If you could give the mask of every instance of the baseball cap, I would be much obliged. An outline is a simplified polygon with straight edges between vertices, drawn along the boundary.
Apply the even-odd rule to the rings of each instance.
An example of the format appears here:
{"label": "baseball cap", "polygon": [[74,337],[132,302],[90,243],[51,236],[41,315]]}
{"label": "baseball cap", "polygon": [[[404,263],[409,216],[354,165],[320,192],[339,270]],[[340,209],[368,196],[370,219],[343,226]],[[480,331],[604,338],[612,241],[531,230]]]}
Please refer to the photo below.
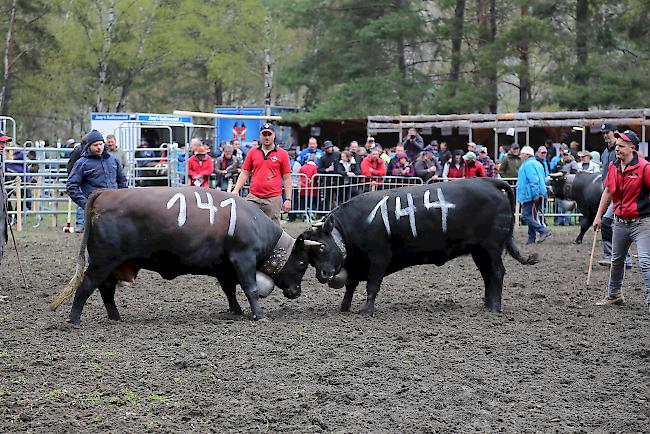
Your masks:
{"label": "baseball cap", "polygon": [[427,145],[423,150],[423,152],[429,152],[434,153],[435,150],[434,150],[433,146],[429,145]]}
{"label": "baseball cap", "polygon": [[615,131],[617,129],[610,123],[603,123],[598,131],[598,133],[606,133],[611,131]]}
{"label": "baseball cap", "polygon": [[6,135],[3,131],[0,131],[0,141],[4,142],[8,142],[12,141],[12,139],[11,137]]}
{"label": "baseball cap", "polygon": [[510,147],[510,149],[519,149],[519,145],[517,143],[513,143]]}
{"label": "baseball cap", "polygon": [[614,132],[614,137],[617,138],[622,138],[624,141],[629,142],[635,145],[639,144],[640,140],[637,135],[633,131],[629,130],[625,130],[623,133],[619,132]]}
{"label": "baseball cap", "polygon": [[470,151],[463,156],[463,159],[466,161],[473,161],[476,159],[476,155],[474,152]]}
{"label": "baseball cap", "polygon": [[400,152],[396,153],[396,158],[398,159],[403,158],[407,158],[407,154],[404,152]]}
{"label": "baseball cap", "polygon": [[578,154],[579,157],[590,156],[591,158],[591,153],[589,151],[585,150],[581,151],[579,151]]}
{"label": "baseball cap", "polygon": [[567,149],[563,149],[562,151],[562,155],[569,155],[572,153]]}
{"label": "baseball cap", "polygon": [[487,149],[486,147],[482,147],[480,151],[478,152],[481,153],[487,153]]}
{"label": "baseball cap", "polygon": [[520,153],[523,154],[534,155],[534,150],[529,146],[525,146],[521,149]]}
{"label": "baseball cap", "polygon": [[273,124],[269,123],[264,123],[261,128],[260,131],[260,132],[267,131],[275,132],[275,128]]}
{"label": "baseball cap", "polygon": [[367,137],[367,142],[373,142],[375,141],[374,137],[370,136]]}
{"label": "baseball cap", "polygon": [[332,142],[330,140],[326,140],[323,144],[323,149],[325,149],[330,148],[334,146]]}
{"label": "baseball cap", "polygon": [[537,151],[540,152],[548,152],[548,150],[546,146],[542,145],[538,147]]}

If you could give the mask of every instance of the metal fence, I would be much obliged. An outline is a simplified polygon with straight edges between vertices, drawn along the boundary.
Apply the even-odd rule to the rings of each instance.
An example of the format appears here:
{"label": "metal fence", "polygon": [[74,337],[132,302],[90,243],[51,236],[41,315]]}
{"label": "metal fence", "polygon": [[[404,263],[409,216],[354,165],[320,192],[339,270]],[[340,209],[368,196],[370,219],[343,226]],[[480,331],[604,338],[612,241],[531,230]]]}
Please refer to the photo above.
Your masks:
{"label": "metal fence", "polygon": [[[76,206],[70,202],[65,191],[67,176],[66,166],[72,149],[64,148],[44,147],[42,143],[25,142],[20,146],[5,147],[3,162],[6,189],[8,193],[10,218],[17,226],[18,231],[26,221],[35,227],[40,226],[47,218],[53,227],[60,224],[60,216],[74,213]],[[293,174],[292,210],[289,214],[289,219],[304,218],[310,221],[329,212],[337,206],[362,193],[424,183],[418,177],[374,177],[316,174],[309,178],[304,174]],[[179,149],[176,144],[164,144],[157,148],[141,147],[123,150],[127,158],[126,174],[131,187],[143,187],[157,185],[177,187],[188,184],[187,167],[188,149]],[[550,200],[546,203],[544,216],[556,218],[556,223],[573,221],[581,215],[575,210],[570,212],[560,209],[558,201]],[[240,192],[240,196],[247,196],[249,189],[247,184]],[[516,179],[503,179],[510,183],[516,191]],[[227,189],[231,190],[236,179],[232,179]]]}

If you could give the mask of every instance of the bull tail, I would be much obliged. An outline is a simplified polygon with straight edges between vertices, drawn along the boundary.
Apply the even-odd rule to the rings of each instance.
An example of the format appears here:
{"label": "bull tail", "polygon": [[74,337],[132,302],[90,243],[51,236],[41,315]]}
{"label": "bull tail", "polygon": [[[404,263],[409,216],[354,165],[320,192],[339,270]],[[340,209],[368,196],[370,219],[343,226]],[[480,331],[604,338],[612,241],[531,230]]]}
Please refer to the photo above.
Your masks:
{"label": "bull tail", "polygon": [[510,255],[519,262],[524,265],[532,265],[539,262],[538,255],[534,254],[524,258],[514,242],[515,211],[516,199],[513,191],[511,187],[507,182],[497,179],[491,179],[492,182],[496,184],[496,186],[507,194],[510,203],[512,215],[512,223],[510,229],[510,233],[507,240],[506,247],[507,250]]}
{"label": "bull tail", "polygon": [[54,301],[50,304],[50,310],[55,311],[68,299],[73,296],[77,289],[82,284],[84,273],[86,267],[85,254],[90,232],[92,227],[91,210],[96,199],[99,196],[100,192],[91,194],[88,200],[84,211],[85,229],[80,248],[75,265],[75,271],[73,276],[68,283]]}

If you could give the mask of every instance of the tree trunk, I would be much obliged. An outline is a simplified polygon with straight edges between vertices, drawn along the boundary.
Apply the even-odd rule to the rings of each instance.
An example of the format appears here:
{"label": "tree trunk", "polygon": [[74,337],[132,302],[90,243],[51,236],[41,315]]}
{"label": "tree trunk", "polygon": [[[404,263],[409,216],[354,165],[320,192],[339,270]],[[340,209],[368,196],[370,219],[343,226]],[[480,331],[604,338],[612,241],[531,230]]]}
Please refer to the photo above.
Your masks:
{"label": "tree trunk", "polygon": [[451,39],[452,46],[450,80],[454,82],[458,82],[460,77],[461,55],[462,42],[465,5],[465,0],[456,0],[454,15],[454,19],[452,20]]}
{"label": "tree trunk", "polygon": [[3,78],[2,85],[0,88],[0,114],[5,115],[7,114],[7,102],[10,88],[11,74],[12,53],[14,42],[14,30],[17,6],[17,0],[13,0],[10,11],[6,39],[6,43],[3,55]]}
{"label": "tree trunk", "polygon": [[[481,59],[479,71],[477,72],[481,86],[485,90],[487,107],[489,113],[497,113],[497,59],[491,53],[494,53],[493,45],[496,37],[496,0],[477,0],[477,10],[479,29],[479,50],[483,51]],[[488,49],[490,53],[485,54]]]}
{"label": "tree trunk", "polygon": [[[529,41],[526,33],[524,32],[519,42],[520,63],[519,68],[519,99],[518,112],[527,112],[531,111],[531,103],[530,74],[529,51]],[[521,6],[521,16],[524,20],[528,15],[528,5]]]}
{"label": "tree trunk", "polygon": [[[577,0],[576,9],[576,56],[577,62],[575,68],[575,83],[584,88],[588,85],[588,75],[585,70],[588,60],[588,51],[587,47],[589,19],[588,0]],[[579,110],[588,110],[588,103],[585,101],[576,107]]]}
{"label": "tree trunk", "polygon": [[220,106],[223,105],[223,83],[221,79],[217,79],[214,83],[214,95],[215,99],[214,102],[216,106]]}
{"label": "tree trunk", "polygon": [[[141,73],[144,68],[147,61],[144,56],[144,50],[152,29],[152,27],[155,21],[155,11],[152,15],[145,18],[144,26],[144,30],[139,42],[138,48],[135,57],[138,59],[143,59],[140,64],[129,69],[125,78],[121,85],[120,97],[116,106],[116,112],[120,112],[125,108],[132,85],[137,75]],[[153,3],[154,8],[158,8],[158,2]]]}
{"label": "tree trunk", "polygon": [[273,65],[270,47],[271,41],[271,18],[268,13],[265,18],[265,43],[266,47],[264,49],[264,99],[265,113],[268,117],[271,113],[272,94],[273,80]]}
{"label": "tree trunk", "polygon": [[[396,58],[399,74],[401,81],[398,91],[399,105],[400,114],[409,114],[409,108],[406,100],[407,97],[402,90],[408,81],[405,54],[405,40],[403,32],[400,32],[396,40],[397,45]],[[404,0],[395,0],[393,7],[397,13],[405,7]]]}
{"label": "tree trunk", "polygon": [[[104,33],[104,41],[99,62],[98,86],[97,91],[95,109],[98,112],[103,112],[107,111],[106,95],[108,92],[107,86],[108,76],[108,55],[112,42],[112,36],[116,19],[115,12],[115,6],[116,0],[112,0],[107,13],[108,15],[106,29]],[[100,23],[104,22],[103,21],[100,16]]]}

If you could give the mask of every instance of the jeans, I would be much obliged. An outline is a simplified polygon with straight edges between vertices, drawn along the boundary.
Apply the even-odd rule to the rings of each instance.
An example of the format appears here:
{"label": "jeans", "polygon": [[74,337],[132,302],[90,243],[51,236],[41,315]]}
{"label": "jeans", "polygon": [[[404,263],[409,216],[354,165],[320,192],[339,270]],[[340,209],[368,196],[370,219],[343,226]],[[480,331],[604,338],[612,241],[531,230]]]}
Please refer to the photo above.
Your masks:
{"label": "jeans", "polygon": [[84,219],[84,208],[77,206],[76,213],[76,229],[83,229],[85,224]]}
{"label": "jeans", "polygon": [[[602,227],[602,241],[604,257],[611,260],[612,252],[612,236],[614,217],[614,206],[611,202],[606,211],[602,217],[601,223]],[[632,266],[632,258],[628,249],[625,262],[627,266]]]}
{"label": "jeans", "polygon": [[625,272],[625,255],[633,241],[637,243],[638,257],[639,266],[643,274],[643,278],[645,290],[645,300],[646,304],[650,304],[650,218],[645,218],[638,221],[627,223],[616,221],[614,222],[612,258],[608,287],[608,295],[610,296],[622,293],[622,285]]}
{"label": "jeans", "polygon": [[521,211],[522,215],[521,216],[522,220],[528,227],[528,237],[529,241],[534,241],[536,237],[536,233],[542,234],[547,232],[547,230],[540,222],[540,217],[539,215],[541,207],[543,203],[543,198],[531,201],[522,203]]}

